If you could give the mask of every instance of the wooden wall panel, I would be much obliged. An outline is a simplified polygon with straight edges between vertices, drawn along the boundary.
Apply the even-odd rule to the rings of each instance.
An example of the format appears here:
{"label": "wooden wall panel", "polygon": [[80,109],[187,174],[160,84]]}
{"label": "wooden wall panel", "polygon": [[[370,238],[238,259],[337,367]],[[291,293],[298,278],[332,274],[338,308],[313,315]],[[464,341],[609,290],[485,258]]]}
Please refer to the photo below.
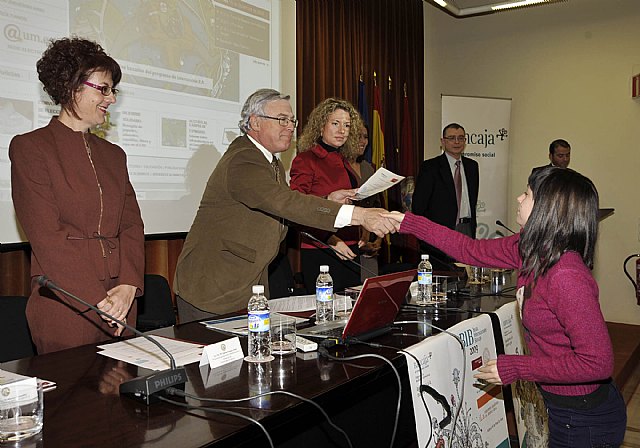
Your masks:
{"label": "wooden wall panel", "polygon": [[30,250],[26,249],[0,253],[0,296],[28,296],[30,292]]}
{"label": "wooden wall panel", "polygon": [[[30,250],[26,248],[0,253],[0,296],[21,295],[28,296],[30,292]],[[162,275],[168,280],[173,292],[173,279],[178,258],[184,243],[184,239],[173,239],[171,240],[155,240],[145,242],[145,273]]]}

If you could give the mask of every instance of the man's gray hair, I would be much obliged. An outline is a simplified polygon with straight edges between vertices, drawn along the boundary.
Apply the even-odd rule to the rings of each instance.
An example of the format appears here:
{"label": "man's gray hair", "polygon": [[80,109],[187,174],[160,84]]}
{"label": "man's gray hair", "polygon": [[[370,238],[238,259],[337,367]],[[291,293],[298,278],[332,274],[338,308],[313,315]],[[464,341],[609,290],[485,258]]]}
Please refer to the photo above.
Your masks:
{"label": "man's gray hair", "polygon": [[279,100],[290,100],[290,96],[282,94],[276,90],[272,89],[259,89],[247,98],[246,102],[245,102],[241,112],[241,119],[239,122],[239,127],[243,134],[248,133],[251,129],[249,120],[252,115],[265,115],[264,109],[267,103]]}

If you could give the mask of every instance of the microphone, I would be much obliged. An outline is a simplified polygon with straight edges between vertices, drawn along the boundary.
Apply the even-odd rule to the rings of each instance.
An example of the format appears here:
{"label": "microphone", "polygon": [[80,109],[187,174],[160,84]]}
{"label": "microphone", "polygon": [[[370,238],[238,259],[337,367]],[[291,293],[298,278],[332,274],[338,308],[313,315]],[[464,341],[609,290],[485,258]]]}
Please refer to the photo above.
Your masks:
{"label": "microphone", "polygon": [[495,224],[507,230],[508,231],[512,234],[516,234],[516,232],[515,232],[509,228],[499,220],[496,220]]}
{"label": "microphone", "polygon": [[36,278],[37,283],[41,286],[59,292],[72,299],[80,303],[100,315],[108,318],[136,334],[144,338],[152,343],[160,349],[170,359],[170,369],[135,378],[120,384],[120,394],[149,405],[160,400],[156,395],[158,395],[169,387],[179,387],[184,385],[188,380],[184,367],[176,367],[175,359],[171,353],[157,341],[133,327],[83,300],[75,295],[58,286],[46,276],[41,275]]}
{"label": "microphone", "polygon": [[461,269],[453,263],[444,260],[430,253],[429,255],[430,259],[430,260],[434,260],[445,266],[449,268],[449,272],[457,273],[455,272],[457,272]]}
{"label": "microphone", "polygon": [[[323,242],[314,236],[307,232],[301,231],[300,233],[304,236],[308,238],[326,248],[330,249],[334,254],[338,255],[338,259],[343,262],[346,261],[339,257],[342,256],[336,249],[329,245]],[[376,273],[357,262],[352,259],[348,259],[348,261],[361,268],[361,269],[374,276],[374,277],[380,274]]]}

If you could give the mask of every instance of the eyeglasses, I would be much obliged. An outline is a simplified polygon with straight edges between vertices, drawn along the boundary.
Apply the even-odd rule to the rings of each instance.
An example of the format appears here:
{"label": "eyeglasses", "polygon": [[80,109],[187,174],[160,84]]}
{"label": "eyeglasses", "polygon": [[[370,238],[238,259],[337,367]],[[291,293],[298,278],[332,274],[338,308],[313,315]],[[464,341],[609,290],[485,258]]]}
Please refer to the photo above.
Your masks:
{"label": "eyeglasses", "polygon": [[87,81],[86,80],[83,84],[93,88],[100,91],[101,92],[103,96],[108,96],[112,94],[112,92],[114,96],[117,96],[119,92],[119,89],[114,88],[108,85],[99,85],[91,83]]}
{"label": "eyeglasses", "polygon": [[274,120],[275,120],[279,122],[280,126],[285,127],[287,127],[291,122],[293,125],[293,127],[296,127],[298,123],[298,120],[294,118],[282,117],[275,117],[263,115],[258,115],[258,117]]}
{"label": "eyeglasses", "polygon": [[455,142],[453,141],[460,142],[465,142],[466,140],[465,136],[449,136],[445,137],[442,137],[446,140],[450,142]]}

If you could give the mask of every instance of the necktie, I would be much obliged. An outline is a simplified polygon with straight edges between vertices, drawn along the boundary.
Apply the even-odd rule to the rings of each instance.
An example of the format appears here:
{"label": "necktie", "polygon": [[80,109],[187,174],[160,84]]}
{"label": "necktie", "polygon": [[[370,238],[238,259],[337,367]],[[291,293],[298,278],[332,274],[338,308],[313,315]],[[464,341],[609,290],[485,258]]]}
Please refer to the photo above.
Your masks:
{"label": "necktie", "polygon": [[454,181],[457,203],[458,213],[457,218],[460,219],[460,209],[462,190],[462,182],[460,170],[460,162],[459,160],[455,162]]}
{"label": "necktie", "polygon": [[274,155],[271,164],[275,173],[276,181],[278,183],[280,183],[280,170],[278,162],[278,160]]}
{"label": "necktie", "polygon": [[[278,162],[278,160],[274,154],[271,164],[271,165],[275,173],[276,182],[280,185],[280,168]],[[281,232],[283,228],[284,230],[284,219],[282,218],[277,218],[280,223],[280,226]]]}

